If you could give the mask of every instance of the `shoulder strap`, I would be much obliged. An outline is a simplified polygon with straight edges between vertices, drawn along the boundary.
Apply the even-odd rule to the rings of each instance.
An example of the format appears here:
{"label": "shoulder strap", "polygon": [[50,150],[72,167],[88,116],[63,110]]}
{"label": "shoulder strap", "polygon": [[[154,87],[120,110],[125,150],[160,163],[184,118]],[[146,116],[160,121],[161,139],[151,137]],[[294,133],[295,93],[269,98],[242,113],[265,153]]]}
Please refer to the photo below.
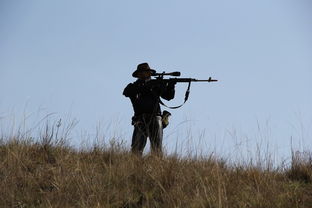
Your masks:
{"label": "shoulder strap", "polygon": [[185,96],[184,101],[181,105],[177,106],[170,107],[163,103],[163,101],[161,99],[159,100],[160,104],[170,109],[175,109],[179,108],[185,104],[188,99],[190,92],[190,90],[191,82],[188,82],[188,86],[186,92],[185,91]]}

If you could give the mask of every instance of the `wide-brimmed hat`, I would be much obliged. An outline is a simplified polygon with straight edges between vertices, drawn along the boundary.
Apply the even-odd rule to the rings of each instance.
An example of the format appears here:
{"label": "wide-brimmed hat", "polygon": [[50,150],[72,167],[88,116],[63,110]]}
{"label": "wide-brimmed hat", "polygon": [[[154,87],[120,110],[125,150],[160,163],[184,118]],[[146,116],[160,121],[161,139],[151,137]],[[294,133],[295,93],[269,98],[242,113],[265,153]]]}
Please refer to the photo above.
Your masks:
{"label": "wide-brimmed hat", "polygon": [[133,72],[132,76],[138,78],[138,73],[145,71],[151,71],[152,74],[156,72],[155,70],[150,68],[148,64],[149,63],[142,63],[138,65],[136,70]]}

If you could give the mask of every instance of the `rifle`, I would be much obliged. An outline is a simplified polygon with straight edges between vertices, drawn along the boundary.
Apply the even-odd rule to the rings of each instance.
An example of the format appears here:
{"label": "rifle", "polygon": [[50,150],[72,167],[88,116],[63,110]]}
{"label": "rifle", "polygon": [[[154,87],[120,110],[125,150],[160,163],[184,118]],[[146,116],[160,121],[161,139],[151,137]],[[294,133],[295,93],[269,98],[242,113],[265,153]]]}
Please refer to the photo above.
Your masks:
{"label": "rifle", "polygon": [[164,76],[171,76],[178,77],[182,74],[180,72],[176,71],[177,72],[173,72],[167,73],[166,72],[158,73],[156,72],[151,75],[156,77],[155,81],[170,82],[177,83],[179,82],[184,83],[188,83],[188,86],[186,91],[185,94],[184,102],[181,105],[173,107],[170,107],[166,105],[160,99],[160,104],[161,104],[171,109],[175,109],[180,107],[185,104],[188,99],[190,92],[191,81],[192,82],[216,82],[219,80],[213,79],[210,77],[206,80],[202,80],[191,78],[174,78],[164,79]]}
{"label": "rifle", "polygon": [[210,77],[206,80],[200,80],[192,78],[174,78],[164,79],[164,76],[173,76],[178,77],[182,74],[180,72],[176,71],[177,72],[173,72],[167,73],[166,72],[158,73],[156,72],[151,75],[153,76],[157,76],[156,80],[160,80],[172,82],[203,82],[217,82],[218,80],[213,79]]}

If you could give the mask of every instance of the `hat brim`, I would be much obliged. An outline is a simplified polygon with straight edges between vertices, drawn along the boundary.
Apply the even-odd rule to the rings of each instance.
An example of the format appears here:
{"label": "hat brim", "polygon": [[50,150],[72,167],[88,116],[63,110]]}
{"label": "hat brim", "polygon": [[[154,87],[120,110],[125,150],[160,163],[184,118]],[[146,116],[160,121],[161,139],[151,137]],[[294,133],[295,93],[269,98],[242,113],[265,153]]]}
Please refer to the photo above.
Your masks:
{"label": "hat brim", "polygon": [[138,78],[138,75],[140,72],[149,71],[153,74],[156,73],[156,70],[152,69],[147,69],[149,70],[137,70],[133,72],[132,76]]}

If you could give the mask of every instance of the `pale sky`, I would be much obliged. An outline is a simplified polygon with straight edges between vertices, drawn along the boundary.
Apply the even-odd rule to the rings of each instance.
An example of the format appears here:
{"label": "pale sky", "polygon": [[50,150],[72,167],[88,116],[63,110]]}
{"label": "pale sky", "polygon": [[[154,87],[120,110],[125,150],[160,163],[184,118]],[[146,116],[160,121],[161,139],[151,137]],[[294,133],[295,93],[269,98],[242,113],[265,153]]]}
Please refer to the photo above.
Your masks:
{"label": "pale sky", "polygon": [[[265,152],[268,143],[270,151],[276,156],[288,157],[291,149],[303,151],[312,149],[312,93],[312,3],[308,0],[263,0],[259,1],[241,0],[234,1],[226,0],[219,1],[197,0],[122,1],[40,0],[0,0],[0,112],[2,132],[7,131],[14,119],[16,125],[24,119],[30,128],[47,114],[52,113],[50,120],[67,119],[75,119],[79,122],[73,131],[72,142],[78,144],[84,136],[92,140],[98,127],[106,138],[114,136],[130,144],[132,131],[130,122],[133,111],[129,100],[122,96],[123,87],[136,80],[130,76],[140,62],[148,62],[152,68],[161,71],[181,71],[183,77],[206,79],[210,76],[219,80],[219,83],[193,83],[189,100],[181,109],[169,110],[173,115],[170,125],[164,132],[164,144],[168,152],[173,152],[176,145],[184,146],[188,145],[206,153],[215,152],[226,155],[235,153],[247,155],[254,154],[257,146]],[[178,83],[176,98],[167,104],[176,105],[183,102],[186,85]],[[187,151],[181,147],[180,153]]]}

